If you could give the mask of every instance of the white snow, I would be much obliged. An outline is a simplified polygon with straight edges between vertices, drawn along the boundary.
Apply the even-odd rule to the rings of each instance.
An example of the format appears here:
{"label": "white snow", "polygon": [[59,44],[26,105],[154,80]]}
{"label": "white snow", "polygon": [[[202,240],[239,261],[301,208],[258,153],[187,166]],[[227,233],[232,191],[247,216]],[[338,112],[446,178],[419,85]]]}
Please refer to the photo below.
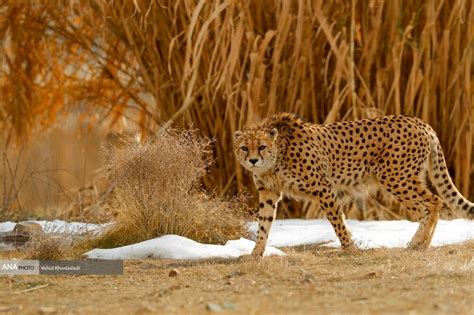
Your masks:
{"label": "white snow", "polygon": [[[40,224],[43,229],[45,233],[53,233],[57,234],[61,233],[78,234],[82,234],[88,232],[96,231],[100,231],[106,227],[111,225],[110,223],[104,224],[98,224],[75,222],[67,222],[60,220],[55,220],[53,221],[26,221],[28,222],[32,222]],[[0,223],[0,232],[8,232],[13,231],[16,224],[15,222],[8,221]]]}
{"label": "white snow", "polygon": [[[290,219],[288,220],[276,220],[272,227],[269,238],[268,245],[276,247],[283,247],[314,244],[321,244],[332,247],[340,247],[340,243],[329,221],[321,219],[314,220]],[[418,223],[404,220],[380,221],[368,221],[346,220],[348,226],[352,233],[352,237],[359,248],[364,249],[385,247],[386,248],[401,248],[405,247],[415,233],[418,227]],[[447,221],[441,219],[436,227],[431,246],[439,246],[460,243],[474,238],[474,221],[459,219]],[[257,228],[257,222],[251,222],[249,229],[255,235]]]}
{"label": "white snow", "polygon": [[7,221],[5,222],[0,223],[0,232],[8,232],[13,231],[14,228],[16,224],[16,222]]}
{"label": "white snow", "polygon": [[[216,245],[199,243],[187,238],[176,235],[166,235],[161,237],[142,242],[132,245],[110,249],[93,249],[85,254],[88,258],[95,259],[115,260],[122,259],[145,258],[182,259],[199,259],[222,258],[236,258],[242,255],[250,254],[254,246],[254,242],[243,238],[236,240],[229,241],[224,245]],[[285,255],[282,251],[273,247],[267,247],[264,255]]]}
{"label": "white snow", "polygon": [[[203,244],[184,237],[173,235],[167,235],[135,244],[111,249],[94,249],[86,253],[85,256],[92,259],[136,259],[143,258],[184,259],[236,258],[242,255],[250,254],[254,246],[254,242],[245,238],[229,241],[224,245]],[[292,219],[290,220],[276,220],[271,230],[265,255],[284,255],[284,253],[276,248],[302,245],[317,244],[338,248],[340,244],[330,223],[324,219],[310,220]],[[418,223],[401,220],[397,221],[368,221],[346,220],[355,241],[359,248],[364,249],[385,247],[386,248],[404,248],[410,240],[418,227]],[[474,221],[459,219],[449,221],[439,220],[431,245],[438,246],[460,243],[474,238]],[[111,224],[102,224],[102,225],[54,220],[56,221],[30,221],[40,223],[46,233],[74,233],[78,234],[93,231],[101,231]],[[0,226],[0,232],[7,232],[13,230],[15,222],[2,222]],[[251,234],[255,235],[257,228],[257,222],[250,222],[249,227]]]}

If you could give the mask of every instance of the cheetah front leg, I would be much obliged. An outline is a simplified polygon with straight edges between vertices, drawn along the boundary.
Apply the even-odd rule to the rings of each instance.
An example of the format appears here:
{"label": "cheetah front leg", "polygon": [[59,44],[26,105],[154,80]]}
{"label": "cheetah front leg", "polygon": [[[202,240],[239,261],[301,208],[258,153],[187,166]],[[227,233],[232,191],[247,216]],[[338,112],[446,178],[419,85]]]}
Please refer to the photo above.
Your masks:
{"label": "cheetah front leg", "polygon": [[259,209],[258,222],[259,220],[258,234],[255,247],[252,252],[252,256],[263,256],[272,224],[274,220],[276,215],[277,205],[281,199],[281,195],[268,190],[259,190]]}
{"label": "cheetah front leg", "polygon": [[326,216],[329,221],[333,227],[343,249],[353,250],[357,248],[354,244],[352,239],[351,234],[345,223],[344,209],[351,206],[353,202],[344,203],[338,202],[336,194],[328,193],[321,198],[320,205]]}

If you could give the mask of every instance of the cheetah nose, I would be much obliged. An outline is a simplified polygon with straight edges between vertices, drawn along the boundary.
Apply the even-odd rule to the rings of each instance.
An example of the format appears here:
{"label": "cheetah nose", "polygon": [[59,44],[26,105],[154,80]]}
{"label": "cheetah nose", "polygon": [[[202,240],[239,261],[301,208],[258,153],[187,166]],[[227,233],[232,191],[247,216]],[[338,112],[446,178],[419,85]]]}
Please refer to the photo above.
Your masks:
{"label": "cheetah nose", "polygon": [[249,162],[253,164],[254,166],[258,161],[258,159],[256,158],[251,158],[253,159],[249,159]]}

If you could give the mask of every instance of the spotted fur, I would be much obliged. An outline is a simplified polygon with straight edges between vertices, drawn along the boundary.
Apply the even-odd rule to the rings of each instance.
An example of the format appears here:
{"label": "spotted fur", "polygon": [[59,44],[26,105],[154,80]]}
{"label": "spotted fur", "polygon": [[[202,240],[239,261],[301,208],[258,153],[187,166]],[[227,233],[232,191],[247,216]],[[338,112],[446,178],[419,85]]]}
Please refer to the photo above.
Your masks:
{"label": "spotted fur", "polygon": [[[445,203],[451,208],[464,210],[470,218],[474,217],[474,204],[461,195],[454,185],[449,175],[439,141],[434,130],[420,119],[402,116],[387,116],[379,118],[320,125],[305,122],[292,114],[282,113],[266,119],[243,132],[239,131],[234,134],[234,145],[235,153],[241,165],[253,173],[254,182],[259,192],[259,228],[256,245],[252,255],[263,255],[270,229],[276,213],[277,205],[283,194],[295,198],[309,200],[318,200],[340,241],[343,248],[354,248],[354,243],[344,221],[344,209],[351,207],[354,195],[366,192],[368,186],[381,185],[407,208],[418,213],[420,226],[408,246],[414,249],[423,249],[429,246],[438,220],[439,212]],[[427,176],[436,190],[437,194],[432,193],[427,186]]]}

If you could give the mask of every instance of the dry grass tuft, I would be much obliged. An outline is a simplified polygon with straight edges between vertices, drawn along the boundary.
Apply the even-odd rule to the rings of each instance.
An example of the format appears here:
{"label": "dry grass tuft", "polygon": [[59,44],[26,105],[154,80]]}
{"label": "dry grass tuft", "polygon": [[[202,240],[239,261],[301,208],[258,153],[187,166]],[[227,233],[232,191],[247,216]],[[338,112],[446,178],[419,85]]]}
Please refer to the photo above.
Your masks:
{"label": "dry grass tuft", "polygon": [[63,259],[70,256],[71,252],[71,247],[72,239],[68,237],[50,234],[42,234],[38,235],[34,235],[31,239],[25,246],[25,247],[22,251],[22,259],[41,260],[56,260]]}
{"label": "dry grass tuft", "polygon": [[201,189],[201,181],[210,162],[206,157],[209,140],[198,137],[194,132],[165,129],[156,134],[151,141],[143,144],[135,143],[113,150],[110,154],[108,174],[114,185],[113,207],[117,210],[115,226],[98,240],[98,245],[104,247],[130,244],[166,234],[176,234],[207,243],[221,243],[246,234],[245,224],[248,212],[242,200],[213,197]]}

